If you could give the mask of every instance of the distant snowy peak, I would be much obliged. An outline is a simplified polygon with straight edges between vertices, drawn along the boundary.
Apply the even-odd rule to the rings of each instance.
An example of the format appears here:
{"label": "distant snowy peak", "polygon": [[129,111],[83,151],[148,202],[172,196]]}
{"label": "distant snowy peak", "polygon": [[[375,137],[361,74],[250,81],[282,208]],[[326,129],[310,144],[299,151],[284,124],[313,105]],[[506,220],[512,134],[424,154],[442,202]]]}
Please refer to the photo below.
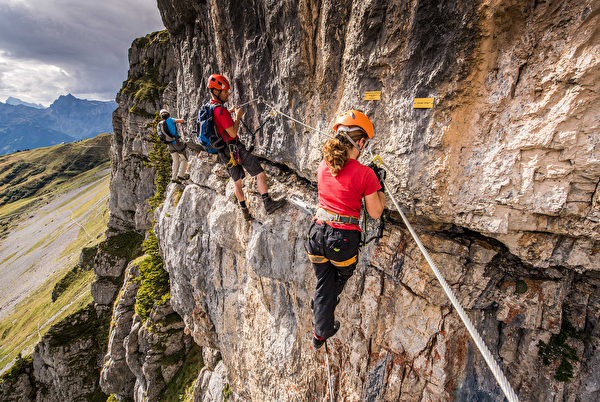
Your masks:
{"label": "distant snowy peak", "polygon": [[6,104],[15,106],[18,105],[22,105],[38,109],[45,109],[45,107],[41,104],[37,104],[26,102],[14,97],[10,96],[9,96],[5,102]]}

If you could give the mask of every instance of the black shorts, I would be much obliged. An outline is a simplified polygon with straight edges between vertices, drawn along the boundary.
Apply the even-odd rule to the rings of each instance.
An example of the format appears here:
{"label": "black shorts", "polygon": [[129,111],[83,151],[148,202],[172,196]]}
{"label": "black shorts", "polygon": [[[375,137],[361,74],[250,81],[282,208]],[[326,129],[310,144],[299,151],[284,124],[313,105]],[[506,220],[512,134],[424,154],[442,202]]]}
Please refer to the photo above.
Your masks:
{"label": "black shorts", "polygon": [[[227,170],[231,178],[236,182],[244,178],[245,174],[244,169],[253,177],[263,172],[264,171],[257,157],[247,151],[244,145],[240,142],[236,142],[234,146],[237,146],[241,163]],[[218,160],[226,166],[230,159],[229,151],[224,150],[218,153]]]}

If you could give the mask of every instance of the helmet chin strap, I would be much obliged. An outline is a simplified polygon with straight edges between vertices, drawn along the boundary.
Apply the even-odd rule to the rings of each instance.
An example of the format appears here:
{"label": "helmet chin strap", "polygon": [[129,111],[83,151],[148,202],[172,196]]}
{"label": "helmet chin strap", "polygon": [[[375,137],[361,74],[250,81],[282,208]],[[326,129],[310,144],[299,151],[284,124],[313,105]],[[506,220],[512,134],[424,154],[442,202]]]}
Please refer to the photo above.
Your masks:
{"label": "helmet chin strap", "polygon": [[[362,150],[357,144],[348,134],[348,130],[343,127],[341,127],[338,129],[338,133],[342,133],[358,151],[359,153],[358,157],[360,157]],[[368,142],[368,138],[363,146],[363,150],[365,148]]]}

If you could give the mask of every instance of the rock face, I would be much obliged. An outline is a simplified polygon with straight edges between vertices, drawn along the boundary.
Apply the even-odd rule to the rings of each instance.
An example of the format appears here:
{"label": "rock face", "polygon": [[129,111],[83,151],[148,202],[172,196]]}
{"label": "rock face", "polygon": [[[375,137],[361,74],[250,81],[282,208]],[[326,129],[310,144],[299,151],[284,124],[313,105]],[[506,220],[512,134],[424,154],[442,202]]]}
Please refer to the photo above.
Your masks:
{"label": "rock face", "polygon": [[[361,109],[374,121],[376,133],[372,148],[385,160],[391,191],[410,216],[417,232],[502,367],[521,400],[591,400],[599,398],[597,357],[592,346],[598,343],[599,258],[598,237],[600,163],[598,154],[599,2],[468,1],[464,2],[380,2],[334,1],[289,3],[239,2],[201,3],[182,0],[159,0],[159,8],[170,34],[177,74],[175,81],[177,114],[189,121],[208,98],[204,80],[213,72],[225,73],[233,85],[232,105],[263,98],[265,102],[246,105],[246,123],[256,128],[273,107],[321,131],[328,131],[336,114],[351,107]],[[239,398],[256,401],[269,400],[310,401],[328,398],[324,351],[311,348],[312,315],[308,303],[316,283],[302,243],[311,216],[293,203],[267,217],[251,179],[244,184],[256,221],[244,223],[225,171],[206,156],[191,157],[191,185],[170,185],[166,202],[155,214],[157,235],[171,282],[172,304],[197,344],[220,350],[231,389]],[[425,400],[500,400],[503,394],[398,215],[392,212],[383,238],[363,250],[358,268],[344,292],[336,314],[343,327],[329,343],[332,386],[338,400],[402,401]],[[297,198],[310,205],[316,205],[315,174],[325,136],[279,114],[259,133],[257,151],[267,162],[272,194]],[[543,365],[538,345],[552,344],[553,335],[567,332],[568,322],[576,331],[567,341],[579,360],[571,359],[573,379],[565,383],[554,379],[562,359]],[[414,98],[434,97],[432,109],[413,109]],[[363,101],[365,91],[381,91],[381,101]]]}
{"label": "rock face", "polygon": [[36,346],[33,355],[33,371],[37,392],[35,400],[39,402],[44,401],[63,401],[92,400],[103,396],[97,381],[100,370],[99,360],[106,345],[104,340],[105,332],[101,331],[103,326],[107,330],[106,319],[111,317],[106,313],[98,316],[92,304],[88,307],[68,317],[49,331]]}
{"label": "rock face", "polygon": [[24,359],[20,358],[12,368],[10,375],[2,375],[2,381],[0,381],[0,395],[5,402],[35,402],[35,380],[33,377],[33,359]]}
{"label": "rock face", "polygon": [[105,357],[100,379],[100,385],[104,393],[125,396],[129,396],[133,395],[136,378],[127,364],[126,358],[127,356],[124,341],[129,335],[135,313],[134,306],[139,286],[138,282],[134,280],[139,274],[137,264],[130,264],[125,275],[126,279],[123,285],[123,290],[113,312],[114,325],[110,333],[107,353]]}
{"label": "rock face", "polygon": [[148,230],[151,225],[151,218],[148,212],[150,207],[147,200],[154,195],[155,190],[153,185],[154,171],[143,166],[152,145],[150,139],[153,128],[150,122],[159,108],[172,106],[173,90],[167,86],[176,79],[176,71],[171,48],[168,44],[168,33],[160,32],[135,40],[129,52],[130,67],[127,80],[116,98],[119,106],[113,114],[113,134],[111,148],[111,165],[112,169],[109,228],[118,231],[136,230],[141,231]]}
{"label": "rock face", "polygon": [[192,338],[183,332],[184,325],[179,315],[174,312],[169,303],[153,309],[146,323],[136,314],[134,307],[139,287],[139,270],[135,262],[129,265],[120,298],[113,312],[113,326],[111,330],[107,353],[105,357],[100,379],[100,386],[104,393],[117,395],[121,398],[132,398],[137,401],[155,402],[183,363],[186,355],[192,347]]}
{"label": "rock face", "polygon": [[[129,230],[144,231],[151,228],[150,206],[147,200],[154,195],[154,170],[146,165],[152,145],[150,137],[153,130],[152,120],[159,109],[165,107],[175,111],[170,105],[176,95],[173,89],[176,70],[167,32],[159,32],[135,40],[129,53],[130,67],[127,81],[117,97],[119,107],[112,116],[115,127],[111,152],[113,175],[111,183],[111,216],[108,227],[122,237]],[[184,325],[180,316],[174,312],[169,301],[152,309],[147,320],[143,321],[134,310],[140,284],[139,260],[128,265],[116,305],[112,313],[113,323],[100,377],[100,386],[104,393],[113,394],[122,399],[132,398],[136,401],[152,402],[157,400],[183,363],[193,344],[191,337],[184,332]],[[105,300],[112,302],[119,288],[115,283],[115,278],[122,278],[125,267],[131,256],[106,256],[111,261],[96,264],[95,299],[98,306],[105,304]]]}
{"label": "rock face", "polygon": [[[214,8],[201,2],[160,0],[159,5],[179,62],[177,83],[179,115],[191,116],[209,96],[204,90],[206,77],[216,71],[226,74],[233,85],[232,103],[240,104],[261,96],[271,105],[320,130],[327,131],[336,114],[353,106],[365,111],[375,123],[376,133],[373,146],[393,172],[387,180],[404,205],[436,221],[450,222],[497,238],[528,263],[544,268],[553,265],[590,270],[598,266],[596,247],[599,215],[596,102],[597,57],[595,37],[596,3],[564,2],[421,2],[408,5],[391,2],[369,3],[347,1],[303,2],[299,4],[223,3]],[[320,156],[319,145],[327,138],[281,116],[263,129],[258,153],[286,165],[313,181]],[[257,125],[270,109],[255,103],[248,106],[248,120]],[[415,97],[435,97],[434,109],[412,109]],[[381,101],[363,101],[367,90],[382,90]]]}

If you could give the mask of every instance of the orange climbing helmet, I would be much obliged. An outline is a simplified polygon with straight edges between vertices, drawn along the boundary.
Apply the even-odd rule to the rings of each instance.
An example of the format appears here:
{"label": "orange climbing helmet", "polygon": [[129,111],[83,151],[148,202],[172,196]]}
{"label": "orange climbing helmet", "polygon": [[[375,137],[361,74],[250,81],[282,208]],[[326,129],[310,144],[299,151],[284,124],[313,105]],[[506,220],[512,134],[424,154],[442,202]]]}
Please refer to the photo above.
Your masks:
{"label": "orange climbing helmet", "polygon": [[209,77],[208,82],[208,89],[226,90],[230,89],[230,85],[228,80],[223,76],[218,74],[213,74]]}
{"label": "orange climbing helmet", "polygon": [[339,126],[358,126],[367,134],[369,139],[373,138],[374,134],[374,127],[372,123],[368,117],[361,112],[354,110],[350,110],[344,112],[337,116],[333,126],[334,131],[338,131]]}

